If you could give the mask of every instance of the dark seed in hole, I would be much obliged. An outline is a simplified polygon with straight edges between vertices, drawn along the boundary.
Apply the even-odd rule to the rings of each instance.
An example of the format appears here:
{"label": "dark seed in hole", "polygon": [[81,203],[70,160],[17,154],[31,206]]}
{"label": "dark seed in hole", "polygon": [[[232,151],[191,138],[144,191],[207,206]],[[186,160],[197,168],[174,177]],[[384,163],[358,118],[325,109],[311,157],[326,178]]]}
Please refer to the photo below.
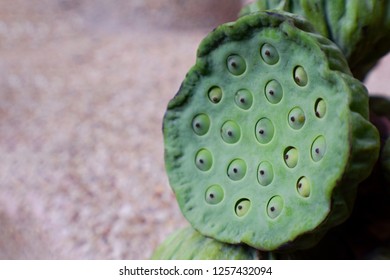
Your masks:
{"label": "dark seed in hole", "polygon": [[269,93],[270,95],[274,95],[274,91],[272,90],[270,90]]}
{"label": "dark seed in hole", "polygon": [[234,69],[235,68],[237,67],[237,64],[234,62],[232,62],[231,65]]}
{"label": "dark seed in hole", "polygon": [[264,134],[264,130],[260,130],[259,132],[260,134]]}
{"label": "dark seed in hole", "polygon": [[299,77],[295,77],[295,80],[298,85],[300,82],[300,78]]}
{"label": "dark seed in hole", "polygon": [[316,148],[315,151],[318,155],[320,151],[319,148]]}
{"label": "dark seed in hole", "polygon": [[295,117],[293,116],[289,119],[293,122],[295,122]]}
{"label": "dark seed in hole", "polygon": [[243,98],[241,98],[240,101],[241,103],[245,103],[245,99]]}
{"label": "dark seed in hole", "polygon": [[318,117],[320,117],[319,111],[318,113],[316,110],[315,115]]}
{"label": "dark seed in hole", "polygon": [[285,156],[285,160],[287,160],[289,157],[287,153]]}
{"label": "dark seed in hole", "polygon": [[214,194],[212,193],[210,193],[209,197],[212,198],[214,198]]}
{"label": "dark seed in hole", "polygon": [[271,54],[269,50],[266,50],[265,53],[266,56],[270,56],[270,54]]}
{"label": "dark seed in hole", "polygon": [[212,99],[214,102],[218,102],[219,100],[219,98],[215,97]]}
{"label": "dark seed in hole", "polygon": [[301,188],[302,187],[302,183],[299,183],[298,186],[298,188]]}
{"label": "dark seed in hole", "polygon": [[196,128],[200,128],[202,126],[198,123],[196,123],[195,126]]}
{"label": "dark seed in hole", "polygon": [[266,173],[262,170],[260,170],[260,175],[264,175]]}
{"label": "dark seed in hole", "polygon": [[272,206],[270,209],[272,212],[275,211],[275,207]]}
{"label": "dark seed in hole", "polygon": [[238,172],[237,168],[233,168],[233,172],[236,173]]}
{"label": "dark seed in hole", "polygon": [[203,159],[199,159],[199,163],[202,164],[204,163],[204,160]]}
{"label": "dark seed in hole", "polygon": [[232,136],[233,135],[232,131],[229,131],[227,132],[228,136]]}
{"label": "dark seed in hole", "polygon": [[238,207],[238,210],[242,210],[242,206],[240,204]]}

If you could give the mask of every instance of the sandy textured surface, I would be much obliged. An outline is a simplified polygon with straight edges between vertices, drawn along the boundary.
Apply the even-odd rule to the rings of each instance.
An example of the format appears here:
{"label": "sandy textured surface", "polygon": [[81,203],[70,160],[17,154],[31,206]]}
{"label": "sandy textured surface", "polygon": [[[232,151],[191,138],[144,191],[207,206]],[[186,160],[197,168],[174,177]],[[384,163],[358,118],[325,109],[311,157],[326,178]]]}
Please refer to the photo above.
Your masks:
{"label": "sandy textured surface", "polygon": [[[217,23],[227,21],[239,8],[237,4],[214,12],[206,5],[200,11],[180,0],[149,1],[37,0],[1,0],[0,5],[0,259],[148,259],[156,245],[175,229],[186,225],[168,184],[164,169],[161,124],[167,102],[175,93],[190,66],[194,63],[196,50],[200,41]],[[386,92],[390,69],[390,58],[386,59],[368,79],[369,89],[376,92]]]}

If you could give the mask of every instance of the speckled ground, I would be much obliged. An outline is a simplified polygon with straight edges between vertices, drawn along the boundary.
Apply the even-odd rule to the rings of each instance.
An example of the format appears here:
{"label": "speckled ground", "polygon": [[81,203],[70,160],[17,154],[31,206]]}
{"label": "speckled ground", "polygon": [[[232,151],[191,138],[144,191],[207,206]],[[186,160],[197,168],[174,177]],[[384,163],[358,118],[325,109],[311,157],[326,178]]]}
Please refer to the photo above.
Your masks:
{"label": "speckled ground", "polygon": [[[227,20],[220,16],[207,23],[204,18],[190,17],[192,10],[187,7],[186,13],[173,19],[169,13],[167,3],[180,4],[179,0],[150,1],[56,0],[2,0],[0,4],[0,259],[148,259],[156,245],[175,229],[186,225],[168,183],[164,169],[161,124],[167,102],[175,94],[186,72],[194,62],[197,45],[207,32],[219,21]],[[368,80],[369,89],[376,92],[386,92],[390,68],[387,58]]]}

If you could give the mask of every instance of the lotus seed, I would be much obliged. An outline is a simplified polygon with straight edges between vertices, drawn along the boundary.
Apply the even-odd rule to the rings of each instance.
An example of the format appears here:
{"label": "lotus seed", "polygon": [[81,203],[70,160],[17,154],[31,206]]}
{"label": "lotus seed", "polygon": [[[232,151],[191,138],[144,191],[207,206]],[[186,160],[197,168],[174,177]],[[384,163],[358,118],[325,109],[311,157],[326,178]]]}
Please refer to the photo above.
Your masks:
{"label": "lotus seed", "polygon": [[268,82],[265,87],[265,95],[267,99],[270,103],[275,104],[279,103],[283,97],[283,90],[281,85],[278,81],[274,80],[272,80]]}
{"label": "lotus seed", "polygon": [[224,192],[221,186],[217,185],[211,185],[206,191],[205,199],[207,203],[214,205],[219,203],[223,200],[224,196]]}
{"label": "lotus seed", "polygon": [[252,105],[253,101],[253,97],[252,93],[248,90],[244,89],[237,91],[235,98],[236,105],[240,108],[245,110],[249,109]]}
{"label": "lotus seed", "polygon": [[297,185],[297,190],[299,194],[303,197],[309,197],[311,190],[311,188],[309,180],[305,177],[302,177],[298,180]]}
{"label": "lotus seed", "polygon": [[266,186],[270,184],[273,180],[274,176],[273,168],[271,164],[269,162],[265,161],[261,163],[260,164],[258,168],[258,181],[262,186]]}
{"label": "lotus seed", "polygon": [[195,116],[192,122],[192,127],[194,131],[197,135],[201,136],[207,133],[209,129],[210,125],[210,121],[209,117],[205,114],[200,114],[196,116]]}
{"label": "lotus seed", "polygon": [[200,169],[202,171],[206,171],[210,169],[211,168],[213,163],[213,159],[211,153],[206,149],[202,149],[198,151],[195,158],[195,163],[199,170]]}
{"label": "lotus seed", "polygon": [[293,76],[296,84],[302,87],[306,85],[308,83],[308,79],[307,74],[303,67],[301,66],[297,66],[294,70]]}
{"label": "lotus seed", "polygon": [[223,93],[220,87],[213,87],[209,90],[208,95],[208,96],[211,102],[216,104],[220,102],[222,98]]}
{"label": "lotus seed", "polygon": [[241,56],[237,55],[230,55],[227,59],[227,67],[230,73],[237,76],[242,74],[245,72],[246,68],[246,63],[244,59]]}
{"label": "lotus seed", "polygon": [[262,45],[261,50],[261,56],[262,58],[267,64],[272,65],[276,64],[279,60],[279,55],[275,47],[268,43],[266,43]]}
{"label": "lotus seed", "polygon": [[227,143],[232,144],[238,142],[239,138],[240,140],[241,132],[240,127],[233,121],[228,121],[224,123],[221,129],[221,136],[223,140]]}
{"label": "lotus seed", "polygon": [[274,219],[278,217],[281,213],[283,209],[284,203],[282,197],[278,196],[273,196],[269,201],[267,207],[267,215],[272,219]]}
{"label": "lotus seed", "polygon": [[242,179],[245,176],[247,169],[246,163],[243,160],[239,159],[235,159],[229,164],[227,172],[228,176],[231,180],[237,181]]}
{"label": "lotus seed", "polygon": [[323,118],[326,112],[326,104],[324,100],[322,99],[318,99],[315,104],[315,115],[319,118]]}
{"label": "lotus seed", "polygon": [[251,202],[247,199],[243,199],[238,201],[235,208],[235,212],[238,217],[241,217],[247,214],[250,208],[251,204]]}
{"label": "lotus seed", "polygon": [[257,123],[255,128],[255,132],[257,140],[262,144],[264,144],[269,143],[272,139],[274,135],[274,126],[272,122],[267,118],[261,118]]}
{"label": "lotus seed", "polygon": [[289,126],[296,130],[302,128],[305,122],[305,115],[302,109],[298,107],[292,109],[289,114]]}
{"label": "lotus seed", "polygon": [[324,137],[322,136],[318,136],[314,141],[312,145],[311,151],[311,155],[312,159],[316,162],[320,161],[323,157],[326,151],[326,142]]}
{"label": "lotus seed", "polygon": [[297,165],[298,161],[298,151],[297,149],[293,147],[290,147],[286,149],[284,155],[284,159],[286,164],[289,168],[293,168]]}

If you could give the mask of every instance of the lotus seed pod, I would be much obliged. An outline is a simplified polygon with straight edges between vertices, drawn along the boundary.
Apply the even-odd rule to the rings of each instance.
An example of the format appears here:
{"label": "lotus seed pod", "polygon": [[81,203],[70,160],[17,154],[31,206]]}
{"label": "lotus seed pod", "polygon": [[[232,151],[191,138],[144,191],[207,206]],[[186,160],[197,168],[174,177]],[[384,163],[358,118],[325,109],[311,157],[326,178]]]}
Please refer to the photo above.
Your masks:
{"label": "lotus seed pod", "polygon": [[257,0],[243,7],[239,16],[244,16],[249,14],[267,10],[281,10],[302,16],[312,23],[317,32],[333,41],[341,50],[347,59],[351,69],[355,77],[362,80],[380,58],[386,54],[390,49],[390,1],[376,0],[363,1],[359,0],[338,1],[316,0]]}
{"label": "lotus seed pod", "polygon": [[[221,25],[206,37],[199,46],[196,63],[187,74],[177,95],[169,102],[163,123],[166,168],[169,180],[182,212],[191,225],[202,234],[223,242],[234,244],[243,243],[263,251],[300,249],[313,246],[328,229],[344,221],[349,215],[353,205],[357,184],[369,175],[379,154],[379,141],[377,129],[368,121],[368,94],[363,84],[352,76],[340,50],[329,40],[318,35],[308,22],[299,17],[283,12],[261,12],[240,18],[235,22]],[[199,114],[207,114],[210,124],[207,134],[198,135],[191,124]],[[237,105],[237,93],[243,90],[250,93],[251,106],[244,109]],[[219,88],[224,95],[218,103],[210,102],[209,93],[210,88]],[[210,166],[200,165],[198,151],[208,151]],[[238,70],[244,64],[246,70],[234,72],[227,61],[233,55],[236,60]],[[265,45],[270,53],[277,53],[278,60],[265,59],[262,51]]]}
{"label": "lotus seed pod", "polygon": [[154,251],[151,258],[154,260],[253,260],[267,257],[267,255],[259,252],[253,248],[243,245],[234,245],[223,243],[211,238],[202,235],[191,227],[186,227],[173,233],[161,244]]}

